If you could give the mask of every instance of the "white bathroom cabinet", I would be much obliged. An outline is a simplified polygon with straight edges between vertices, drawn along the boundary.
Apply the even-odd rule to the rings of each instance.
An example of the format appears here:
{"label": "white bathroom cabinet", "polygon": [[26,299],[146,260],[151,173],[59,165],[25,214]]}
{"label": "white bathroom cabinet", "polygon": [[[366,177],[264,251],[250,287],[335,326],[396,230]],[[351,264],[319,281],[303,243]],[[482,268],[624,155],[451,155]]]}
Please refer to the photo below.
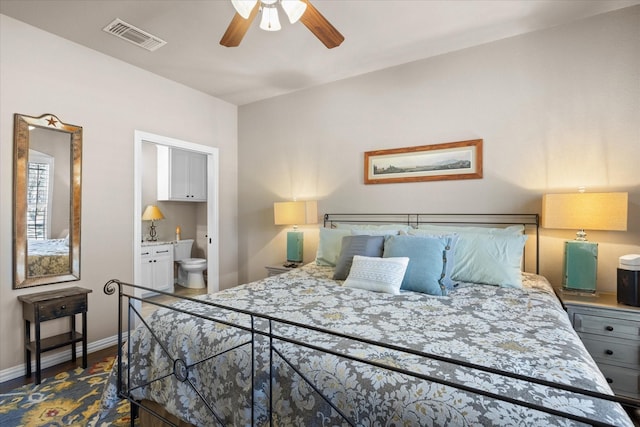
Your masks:
{"label": "white bathroom cabinet", "polygon": [[169,147],[157,146],[157,168],[158,200],[169,201],[207,202],[207,157],[205,154]]}
{"label": "white bathroom cabinet", "polygon": [[141,285],[157,290],[168,292],[173,292],[174,283],[173,244],[158,244],[156,245],[143,245],[141,253]]}

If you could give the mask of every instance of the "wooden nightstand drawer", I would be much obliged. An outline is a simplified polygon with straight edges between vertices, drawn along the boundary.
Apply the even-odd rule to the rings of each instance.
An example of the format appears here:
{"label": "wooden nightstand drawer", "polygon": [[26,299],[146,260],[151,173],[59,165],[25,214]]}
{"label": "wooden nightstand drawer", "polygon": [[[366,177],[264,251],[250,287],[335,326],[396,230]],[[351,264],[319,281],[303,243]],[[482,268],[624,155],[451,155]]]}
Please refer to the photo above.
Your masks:
{"label": "wooden nightstand drawer", "polygon": [[639,386],[640,375],[639,371],[602,363],[598,365],[611,387],[615,393],[635,398],[640,398],[640,384]]}
{"label": "wooden nightstand drawer", "polygon": [[615,394],[640,400],[640,307],[635,307],[623,305],[617,302],[616,294],[603,292],[591,295],[584,295],[558,290],[558,295],[567,309],[569,319],[589,352],[606,378]]}
{"label": "wooden nightstand drawer", "polygon": [[636,341],[626,341],[618,339],[611,339],[605,340],[597,339],[597,336],[589,334],[579,334],[588,351],[597,362],[622,364],[631,365],[628,367],[633,367],[638,368],[640,364],[640,342]]}
{"label": "wooden nightstand drawer", "polygon": [[50,301],[44,302],[39,305],[40,321],[44,321],[72,315],[84,312],[87,310],[87,299],[85,295],[78,295],[80,296],[56,299]]}
{"label": "wooden nightstand drawer", "polygon": [[636,321],[622,319],[595,315],[582,313],[574,313],[573,324],[576,331],[586,333],[629,339],[640,340],[640,322]]}

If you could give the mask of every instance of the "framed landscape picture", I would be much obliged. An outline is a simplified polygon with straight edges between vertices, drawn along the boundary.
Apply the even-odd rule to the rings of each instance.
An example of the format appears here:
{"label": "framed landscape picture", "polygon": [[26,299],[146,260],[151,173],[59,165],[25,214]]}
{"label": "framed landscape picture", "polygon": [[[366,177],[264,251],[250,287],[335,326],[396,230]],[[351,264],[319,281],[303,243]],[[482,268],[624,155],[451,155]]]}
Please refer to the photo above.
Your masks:
{"label": "framed landscape picture", "polygon": [[364,161],[364,184],[394,183],[444,180],[475,179],[482,179],[482,139],[394,149],[380,150],[365,152]]}

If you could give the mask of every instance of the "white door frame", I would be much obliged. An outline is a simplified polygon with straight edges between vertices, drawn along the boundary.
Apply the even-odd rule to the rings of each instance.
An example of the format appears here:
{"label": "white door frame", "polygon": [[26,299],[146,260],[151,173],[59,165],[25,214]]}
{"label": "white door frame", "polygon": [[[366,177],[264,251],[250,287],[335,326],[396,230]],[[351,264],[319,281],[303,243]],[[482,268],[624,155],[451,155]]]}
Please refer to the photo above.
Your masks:
{"label": "white door frame", "polygon": [[[207,155],[207,257],[208,283],[207,290],[209,294],[219,291],[219,221],[218,212],[219,152],[218,148],[193,143],[146,132],[135,130],[134,137],[134,237],[133,247],[134,259],[134,284],[139,284],[141,277],[140,265],[141,261],[141,246],[138,238],[141,236],[142,190],[142,143],[146,142],[199,152]],[[141,290],[136,289],[136,295],[141,296]]]}

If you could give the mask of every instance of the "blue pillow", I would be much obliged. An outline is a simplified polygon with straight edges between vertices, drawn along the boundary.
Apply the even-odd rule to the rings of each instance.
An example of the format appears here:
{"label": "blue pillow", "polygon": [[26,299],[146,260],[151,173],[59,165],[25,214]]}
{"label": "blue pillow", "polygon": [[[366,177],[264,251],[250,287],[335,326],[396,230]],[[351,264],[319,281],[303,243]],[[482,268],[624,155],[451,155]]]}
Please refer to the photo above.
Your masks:
{"label": "blue pillow", "polygon": [[518,288],[522,288],[521,268],[524,246],[528,236],[523,234],[523,226],[513,226],[502,229],[496,228],[466,227],[452,227],[431,226],[409,232],[415,235],[424,235],[438,231],[454,231],[459,235],[454,250],[448,260],[448,276],[455,282],[466,282]]}
{"label": "blue pillow", "polygon": [[446,266],[447,254],[453,247],[453,236],[419,236],[401,235],[399,236],[388,236],[385,240],[383,257],[409,257],[409,263],[401,286],[401,290],[407,290],[440,296],[447,295],[447,285],[448,279]]}
{"label": "blue pillow", "polygon": [[453,278],[454,269],[456,265],[456,256],[457,244],[459,237],[459,233],[445,234],[437,234],[430,231],[415,229],[417,230],[412,230],[407,234],[413,236],[450,239],[448,241],[449,245],[446,249],[445,256],[445,274],[442,283],[446,286],[447,290],[451,290],[458,284]]}

